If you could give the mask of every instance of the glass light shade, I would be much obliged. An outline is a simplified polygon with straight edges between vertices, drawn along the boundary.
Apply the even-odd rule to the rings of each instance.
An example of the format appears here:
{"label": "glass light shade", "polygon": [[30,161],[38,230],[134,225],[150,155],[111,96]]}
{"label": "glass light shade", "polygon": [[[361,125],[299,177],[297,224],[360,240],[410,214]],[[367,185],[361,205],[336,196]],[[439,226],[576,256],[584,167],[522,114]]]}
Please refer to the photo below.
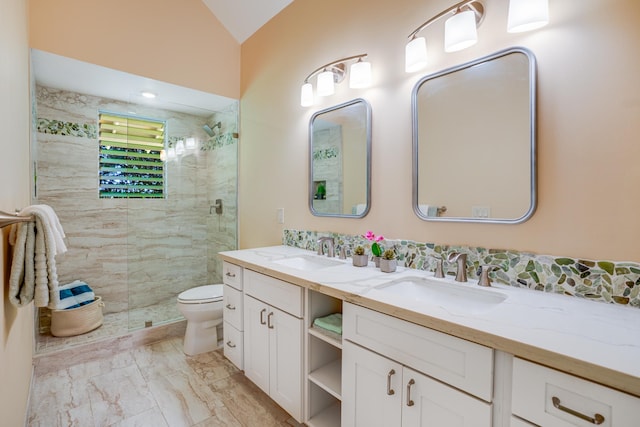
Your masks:
{"label": "glass light shade", "polygon": [[185,149],[184,142],[183,140],[180,140],[176,142],[175,151],[176,155],[181,155],[184,153]]}
{"label": "glass light shade", "polygon": [[196,149],[196,142],[195,138],[191,137],[185,139],[185,148],[188,150],[192,150]]}
{"label": "glass light shade", "polygon": [[508,12],[508,18],[507,31],[511,33],[522,32],[539,28],[547,24],[549,20],[548,0],[510,0]]}
{"label": "glass light shade", "polygon": [[334,75],[332,71],[324,71],[317,76],[317,92],[318,96],[328,96],[334,94]]}
{"label": "glass light shade", "polygon": [[359,61],[351,65],[350,70],[350,76],[349,87],[354,89],[359,88],[366,88],[371,86],[372,79],[371,70],[371,66],[370,62]]}
{"label": "glass light shade", "polygon": [[301,92],[301,106],[306,107],[313,105],[313,88],[311,83],[306,83],[302,85]]}
{"label": "glass light shade", "polygon": [[406,44],[405,53],[405,72],[414,72],[424,68],[427,64],[427,54],[426,41],[424,37],[417,37],[419,38],[414,38]]}
{"label": "glass light shade", "polygon": [[475,15],[473,11],[469,10],[456,13],[445,22],[444,50],[447,52],[453,52],[461,50],[474,45],[477,41],[477,31]]}
{"label": "glass light shade", "polygon": [[165,161],[167,160],[167,154],[165,150],[163,148],[160,152],[160,160],[164,162]]}
{"label": "glass light shade", "polygon": [[176,152],[174,147],[169,147],[167,150],[167,159],[171,160],[175,158],[176,158]]}

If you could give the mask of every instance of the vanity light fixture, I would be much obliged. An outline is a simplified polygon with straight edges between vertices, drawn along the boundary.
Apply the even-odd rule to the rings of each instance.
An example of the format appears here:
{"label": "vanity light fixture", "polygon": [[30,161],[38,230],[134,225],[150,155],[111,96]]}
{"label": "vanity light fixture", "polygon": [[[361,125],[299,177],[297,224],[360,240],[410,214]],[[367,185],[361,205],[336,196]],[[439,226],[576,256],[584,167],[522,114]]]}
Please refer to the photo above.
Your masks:
{"label": "vanity light fixture", "polygon": [[357,60],[350,66],[349,73],[350,74],[349,83],[349,88],[364,88],[371,85],[371,64],[367,61],[362,61],[368,54],[362,54],[340,59],[324,65],[316,69],[306,77],[301,88],[301,106],[306,107],[313,105],[314,99],[313,86],[309,81],[316,75],[316,91],[318,96],[328,96],[333,94],[335,90],[335,84],[341,83],[344,79],[346,75],[346,62]]}
{"label": "vanity light fixture", "polygon": [[[427,50],[425,37],[417,37],[421,31],[442,17],[452,14],[445,23],[444,48],[445,52],[453,52],[464,49],[473,45],[477,42],[477,27],[482,23],[486,9],[479,0],[464,0],[439,13],[421,25],[408,36],[409,40],[405,49],[405,72],[412,72],[417,71],[427,66]],[[507,31],[511,33],[527,31],[539,28],[547,24],[549,19],[548,6],[548,0],[510,0],[509,5]]]}
{"label": "vanity light fixture", "polygon": [[539,28],[547,24],[549,20],[549,9],[548,0],[510,0],[508,12],[508,18],[507,31],[511,33],[523,32]]}
{"label": "vanity light fixture", "polygon": [[149,99],[153,99],[156,98],[157,95],[155,93],[147,91],[142,91],[141,94],[144,97]]}

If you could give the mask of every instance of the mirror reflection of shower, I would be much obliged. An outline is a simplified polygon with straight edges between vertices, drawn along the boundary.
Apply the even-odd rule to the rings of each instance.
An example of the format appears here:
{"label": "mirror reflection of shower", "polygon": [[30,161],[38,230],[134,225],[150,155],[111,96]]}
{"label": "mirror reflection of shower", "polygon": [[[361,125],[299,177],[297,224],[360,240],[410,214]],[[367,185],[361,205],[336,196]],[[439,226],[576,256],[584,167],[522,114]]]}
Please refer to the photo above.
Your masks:
{"label": "mirror reflection of shower", "polygon": [[218,122],[214,124],[210,127],[208,123],[203,126],[204,131],[211,137],[215,137],[216,133],[214,130],[217,128],[219,133],[222,126],[222,124],[219,120]]}

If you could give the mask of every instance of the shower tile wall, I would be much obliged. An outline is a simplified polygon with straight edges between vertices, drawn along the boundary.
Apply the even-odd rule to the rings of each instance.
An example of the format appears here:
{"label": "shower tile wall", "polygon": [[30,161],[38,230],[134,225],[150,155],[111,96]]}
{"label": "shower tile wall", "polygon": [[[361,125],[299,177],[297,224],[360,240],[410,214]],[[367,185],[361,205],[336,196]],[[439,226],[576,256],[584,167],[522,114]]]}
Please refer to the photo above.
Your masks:
{"label": "shower tile wall", "polygon": [[[157,109],[86,95],[37,86],[37,106],[38,126],[36,154],[37,190],[35,203],[49,204],[57,212],[67,236],[69,252],[56,258],[60,284],[78,279],[86,281],[105,301],[105,313],[130,311],[160,304],[174,304],[178,293],[191,287],[221,281],[221,269],[214,255],[221,250],[236,249],[237,139],[231,137],[237,128],[235,111],[223,112],[204,117]],[[194,153],[167,163],[167,198],[159,200],[139,199],[100,199],[98,192],[98,159],[97,120],[98,110],[127,113],[133,110],[140,116],[166,120],[169,140],[194,135],[200,142],[200,148]],[[203,123],[222,120],[221,133],[211,139],[202,129]],[[223,215],[210,214],[210,207],[217,198],[223,199]],[[145,325],[141,324],[129,325],[134,329]]]}

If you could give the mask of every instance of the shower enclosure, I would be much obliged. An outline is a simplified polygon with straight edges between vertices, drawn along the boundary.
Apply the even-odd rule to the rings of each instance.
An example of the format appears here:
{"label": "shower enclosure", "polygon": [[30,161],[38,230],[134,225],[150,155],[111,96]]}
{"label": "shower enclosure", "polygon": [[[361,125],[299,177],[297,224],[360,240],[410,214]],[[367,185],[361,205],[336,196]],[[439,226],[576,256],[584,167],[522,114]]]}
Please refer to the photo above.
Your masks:
{"label": "shower enclosure", "polygon": [[[162,108],[136,99],[120,100],[41,85],[37,78],[33,86],[34,126],[32,141],[32,154],[34,178],[33,203],[49,204],[57,212],[67,236],[68,252],[56,258],[60,285],[76,280],[85,281],[103,298],[105,321],[102,327],[79,338],[83,341],[119,336],[132,331],[183,319],[176,306],[178,293],[195,286],[221,282],[221,263],[216,253],[237,248],[237,212],[238,102],[231,99],[224,108],[216,111],[163,102]],[[171,154],[164,162],[164,198],[101,198],[99,192],[99,115],[101,111],[165,121],[165,154]],[[73,338],[64,339],[52,337],[49,332],[50,313],[48,309],[39,309],[36,352],[43,352],[73,344]],[[191,144],[176,153],[176,146],[188,140]]]}

